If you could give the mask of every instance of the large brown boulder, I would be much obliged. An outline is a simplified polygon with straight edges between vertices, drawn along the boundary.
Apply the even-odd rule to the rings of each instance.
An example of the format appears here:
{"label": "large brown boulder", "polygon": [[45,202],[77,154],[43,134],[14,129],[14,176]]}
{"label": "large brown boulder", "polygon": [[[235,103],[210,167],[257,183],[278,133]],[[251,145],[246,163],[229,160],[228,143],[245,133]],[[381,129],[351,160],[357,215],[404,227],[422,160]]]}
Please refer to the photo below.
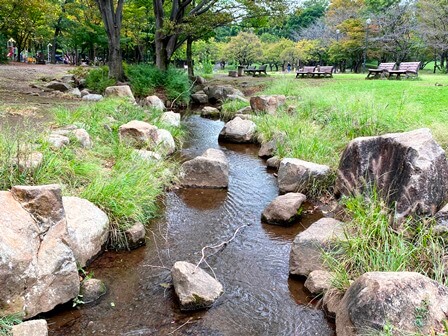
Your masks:
{"label": "large brown boulder", "polygon": [[105,213],[88,200],[75,197],[63,197],[62,199],[64,208],[66,213],[67,225],[67,241],[74,254],[77,264],[81,267],[87,266],[88,261],[100,253],[102,248],[107,243],[109,228],[109,219]]}
{"label": "large brown boulder", "polygon": [[397,334],[411,334],[428,335],[443,331],[442,322],[447,319],[448,309],[448,288],[418,273],[410,272],[369,272],[358,278],[347,291],[338,307],[336,314],[336,331],[338,336],[349,336],[362,335],[368,330],[375,332],[383,331],[384,326],[392,327]]}
{"label": "large brown boulder", "polygon": [[429,214],[434,215],[439,208],[446,203],[448,196],[448,165],[444,150],[434,140],[429,129],[419,129],[410,132],[390,134],[373,137],[363,137],[352,140],[344,151],[340,162],[336,187],[338,193],[346,195],[365,191],[373,185],[378,189],[379,193],[391,206],[395,207],[397,217],[402,217],[414,213],[422,215]]}
{"label": "large brown boulder", "polygon": [[64,303],[77,296],[79,292],[79,280],[76,262],[72,251],[66,242],[67,227],[60,189],[53,185],[38,187],[13,187],[12,192],[0,191],[0,204],[2,204],[2,214],[0,218],[0,276],[0,307],[2,315],[14,313],[23,313],[26,318],[32,317],[42,312],[47,312],[59,304]]}
{"label": "large brown boulder", "polygon": [[314,223],[304,231],[298,234],[294,240],[291,247],[290,260],[289,266],[291,275],[292,274],[308,276],[312,271],[319,270],[326,270],[322,256],[323,251],[331,250],[338,239],[343,239],[344,235],[343,223],[332,218],[322,218]]}
{"label": "large brown boulder", "polygon": [[265,208],[262,214],[262,220],[270,224],[285,225],[289,225],[293,223],[300,215],[300,210],[302,203],[306,200],[306,196],[302,194],[298,193],[289,193],[277,197]]}
{"label": "large brown boulder", "polygon": [[229,163],[223,151],[216,149],[207,149],[202,155],[183,163],[181,169],[181,182],[184,187],[209,188],[227,188],[229,179]]}
{"label": "large brown boulder", "polygon": [[237,117],[225,124],[219,135],[219,140],[222,141],[237,143],[250,143],[255,141],[256,125],[253,121],[249,120],[244,120],[239,117]]}
{"label": "large brown boulder", "polygon": [[312,186],[325,180],[330,173],[330,169],[327,165],[322,165],[293,158],[285,158],[280,162],[280,166],[278,172],[278,184],[280,193],[295,192],[307,192],[310,188]]}
{"label": "large brown boulder", "polygon": [[137,120],[133,120],[119,127],[119,132],[120,140],[127,143],[132,145],[138,148],[148,147],[152,146],[156,143],[158,138],[157,127],[145,122]]}
{"label": "large brown boulder", "polygon": [[254,112],[262,112],[272,114],[276,113],[277,108],[285,104],[286,98],[284,95],[275,95],[269,96],[263,95],[261,96],[255,96],[250,98],[250,103],[251,107]]}
{"label": "large brown boulder", "polygon": [[106,88],[104,96],[107,97],[112,97],[127,98],[130,102],[135,102],[135,99],[130,87],[131,86],[125,85],[121,85],[123,86],[111,86]]}
{"label": "large brown boulder", "polygon": [[213,104],[220,102],[222,102],[231,96],[237,96],[244,97],[244,94],[240,91],[230,86],[222,85],[217,85],[213,86],[208,86],[203,89],[204,93],[208,96],[208,101]]}

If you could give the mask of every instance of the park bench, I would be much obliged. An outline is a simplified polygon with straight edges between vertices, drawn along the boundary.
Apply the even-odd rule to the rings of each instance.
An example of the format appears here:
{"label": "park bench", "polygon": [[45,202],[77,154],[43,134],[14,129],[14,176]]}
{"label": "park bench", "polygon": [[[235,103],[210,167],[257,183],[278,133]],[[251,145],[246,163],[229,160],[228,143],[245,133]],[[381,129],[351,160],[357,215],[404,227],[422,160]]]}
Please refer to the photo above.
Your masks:
{"label": "park bench", "polygon": [[251,73],[252,73],[254,77],[257,73],[260,75],[262,74],[260,73],[265,73],[263,74],[267,75],[266,68],[267,70],[267,65],[262,65],[257,69],[251,70],[250,74]]}
{"label": "park bench", "polygon": [[321,67],[317,67],[313,74],[313,78],[315,76],[319,77],[322,76],[325,78],[325,77],[329,77],[332,78],[333,76],[334,66],[319,66]]}
{"label": "park bench", "polygon": [[253,70],[254,71],[256,70],[256,66],[249,66],[248,68],[244,69],[244,73],[253,74]]}
{"label": "park bench", "polygon": [[304,66],[304,67],[298,70],[296,74],[296,78],[299,78],[299,74],[302,78],[306,75],[309,77],[313,76],[313,74],[316,68],[315,66]]}
{"label": "park bench", "polygon": [[[369,71],[367,76],[366,79],[373,78],[382,78],[389,73],[389,71],[393,70],[395,66],[395,62],[391,63],[380,63],[376,69],[368,69],[368,71]],[[373,77],[369,77],[372,75],[373,75]]]}
{"label": "park bench", "polygon": [[388,73],[388,77],[389,79],[395,75],[397,80],[398,79],[402,78],[399,76],[404,75],[408,78],[413,74],[416,78],[418,75],[418,71],[420,66],[420,62],[403,62],[399,65],[397,70],[389,70]]}

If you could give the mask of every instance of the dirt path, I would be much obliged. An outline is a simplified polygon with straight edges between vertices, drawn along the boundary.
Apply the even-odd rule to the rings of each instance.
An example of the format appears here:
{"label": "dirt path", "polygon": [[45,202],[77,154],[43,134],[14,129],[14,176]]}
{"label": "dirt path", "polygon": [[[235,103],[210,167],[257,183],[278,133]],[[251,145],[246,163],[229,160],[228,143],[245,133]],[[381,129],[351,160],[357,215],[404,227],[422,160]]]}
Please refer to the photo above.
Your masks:
{"label": "dirt path", "polygon": [[51,120],[49,111],[56,106],[65,106],[69,107],[78,105],[79,101],[56,95],[51,92],[47,92],[38,87],[45,83],[41,79],[48,81],[54,79],[58,79],[67,74],[72,67],[65,65],[42,65],[18,63],[12,63],[5,65],[0,65],[0,127],[10,123],[15,124],[26,120],[30,120],[34,122],[42,122]]}

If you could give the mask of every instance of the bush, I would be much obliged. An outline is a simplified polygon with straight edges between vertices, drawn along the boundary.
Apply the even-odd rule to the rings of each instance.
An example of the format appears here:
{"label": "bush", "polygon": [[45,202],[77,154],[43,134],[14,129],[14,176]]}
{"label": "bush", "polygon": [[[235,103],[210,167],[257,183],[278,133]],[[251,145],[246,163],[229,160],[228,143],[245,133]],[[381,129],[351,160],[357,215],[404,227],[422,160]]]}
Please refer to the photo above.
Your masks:
{"label": "bush", "polygon": [[7,60],[7,55],[8,51],[6,47],[5,47],[7,44],[7,40],[5,36],[1,34],[0,35],[0,64],[2,64],[7,63],[8,59]]}
{"label": "bush", "polygon": [[90,70],[87,75],[86,80],[86,86],[90,89],[94,91],[94,92],[103,93],[107,87],[115,85],[116,83],[115,79],[109,78],[109,71],[107,66],[102,66],[102,67]]}

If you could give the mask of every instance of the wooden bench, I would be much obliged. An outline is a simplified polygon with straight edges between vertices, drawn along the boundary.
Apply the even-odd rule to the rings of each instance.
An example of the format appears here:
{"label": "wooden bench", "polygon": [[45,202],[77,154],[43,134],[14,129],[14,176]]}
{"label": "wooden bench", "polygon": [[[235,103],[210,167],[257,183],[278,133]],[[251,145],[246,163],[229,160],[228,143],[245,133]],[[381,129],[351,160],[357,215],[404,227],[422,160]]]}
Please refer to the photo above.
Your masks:
{"label": "wooden bench", "polygon": [[296,74],[296,78],[299,78],[299,74],[300,75],[302,79],[306,74],[308,77],[312,77],[314,72],[316,68],[315,66],[304,66],[304,67],[298,70]]}
{"label": "wooden bench", "polygon": [[244,70],[245,73],[252,74],[254,76],[258,73],[260,76],[262,72],[263,73],[266,75],[267,75],[266,68],[267,70],[267,65],[261,65],[257,70],[254,66],[254,68],[249,68]]}
{"label": "wooden bench", "polygon": [[332,78],[333,76],[334,66],[319,66],[321,67],[317,67],[317,69],[312,73],[313,77],[315,76],[320,77],[320,76]]}
{"label": "wooden bench", "polygon": [[[395,66],[395,62],[391,63],[381,63],[379,64],[377,69],[368,69],[369,72],[366,78],[366,79],[373,78],[382,78],[389,73],[389,71],[393,70]],[[369,77],[372,75],[373,75],[373,77]]]}
{"label": "wooden bench", "polygon": [[397,70],[389,70],[388,73],[388,77],[389,79],[395,75],[396,79],[400,79],[401,75],[405,75],[407,79],[408,78],[412,75],[416,77],[418,76],[418,71],[420,66],[420,62],[403,62],[399,65]]}

